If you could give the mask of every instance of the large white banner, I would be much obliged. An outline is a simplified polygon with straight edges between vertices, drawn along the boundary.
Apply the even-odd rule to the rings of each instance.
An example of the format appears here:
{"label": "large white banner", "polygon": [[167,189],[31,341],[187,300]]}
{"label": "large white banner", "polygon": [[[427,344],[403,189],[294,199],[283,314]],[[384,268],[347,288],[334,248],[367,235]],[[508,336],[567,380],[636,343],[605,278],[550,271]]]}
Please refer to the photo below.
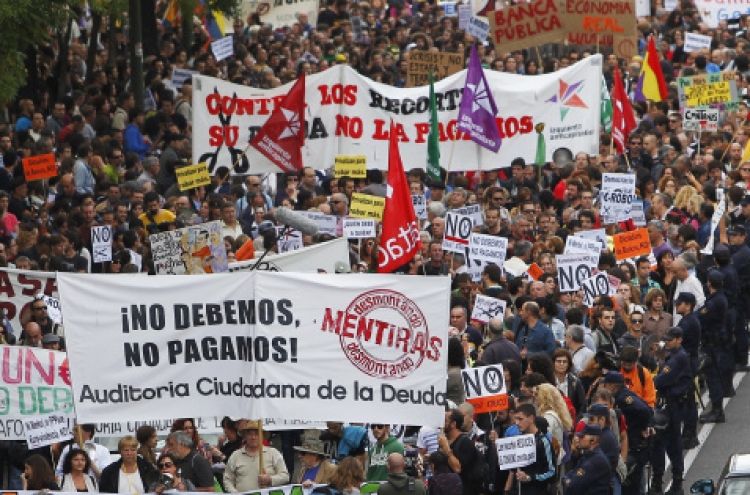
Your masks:
{"label": "large white banner", "polygon": [[442,422],[445,396],[447,327],[449,280],[383,275],[342,275],[261,272],[163,277],[80,276],[59,273],[60,298],[65,311],[71,376],[76,412],[80,422],[118,422],[183,416],[186,409],[194,416],[266,417],[281,420],[389,422],[438,426]]}
{"label": "large white banner", "polygon": [[701,13],[702,21],[707,24],[709,28],[714,29],[718,28],[720,21],[728,21],[732,19],[739,19],[742,14],[750,13],[750,0],[738,0],[732,3],[720,2],[715,2],[711,0],[695,0],[695,6],[697,11]]}
{"label": "large white banner", "polygon": [[271,299],[282,293],[291,301],[295,319],[294,331],[279,320],[267,326],[257,325],[258,338],[293,333],[300,336],[296,358],[277,362],[258,363],[258,374],[270,381],[310,389],[310,397],[303,400],[289,395],[263,402],[263,415],[270,417],[287,417],[304,411],[304,419],[314,420],[384,422],[439,426],[444,419],[443,407],[446,378],[447,321],[450,291],[448,279],[365,274],[353,276],[257,272],[256,300]]}
{"label": "large white banner", "polygon": [[[340,261],[349,264],[348,244],[346,238],[341,238],[310,246],[299,250],[277,255],[269,255],[264,257],[257,269],[261,271],[302,272],[318,272],[335,273],[335,263]],[[258,263],[258,259],[229,263],[229,272],[254,270]]]}
{"label": "large white banner", "polygon": [[[509,167],[512,160],[520,156],[528,162],[534,162],[538,147],[544,146],[548,162],[557,148],[566,147],[573,152],[598,153],[601,71],[602,55],[594,55],[570,67],[550,74],[531,76],[516,75],[486,70],[486,78],[499,109],[496,119],[503,142],[497,154],[475,144],[463,135],[451,151],[466,74],[465,70],[435,83],[439,123],[442,166],[447,168],[450,156],[462,157],[449,165],[452,171],[485,170]],[[308,77],[306,84],[306,136],[302,161],[322,169],[332,166],[336,155],[365,155],[368,168],[388,169],[388,135],[391,118],[396,121],[402,159],[411,167],[423,167],[427,160],[427,138],[429,131],[429,86],[402,89],[378,83],[360,75],[347,66],[341,65]],[[194,122],[193,163],[207,162],[211,173],[225,173],[228,164],[234,163],[269,116],[275,105],[291,89],[291,83],[275,89],[265,90],[233,84],[209,77],[195,76],[193,102]],[[235,173],[279,172],[278,168],[251,146],[235,169]]]}
{"label": "large white banner", "polygon": [[28,271],[3,268],[0,272],[0,306],[13,327],[16,338],[20,336],[22,329],[21,321],[28,321],[30,314],[30,304],[37,295],[57,296],[56,276],[54,272]]}
{"label": "large white banner", "polygon": [[[243,492],[243,495],[308,495],[317,487],[326,485],[315,484],[309,487],[304,487],[299,484],[292,484],[254,490]],[[363,495],[376,494],[382,482],[364,482],[359,488],[360,493]],[[21,491],[12,491],[13,495],[36,495],[38,491],[27,490]],[[60,495],[78,495],[78,492],[54,492]],[[183,495],[201,495],[202,492],[179,492]]]}

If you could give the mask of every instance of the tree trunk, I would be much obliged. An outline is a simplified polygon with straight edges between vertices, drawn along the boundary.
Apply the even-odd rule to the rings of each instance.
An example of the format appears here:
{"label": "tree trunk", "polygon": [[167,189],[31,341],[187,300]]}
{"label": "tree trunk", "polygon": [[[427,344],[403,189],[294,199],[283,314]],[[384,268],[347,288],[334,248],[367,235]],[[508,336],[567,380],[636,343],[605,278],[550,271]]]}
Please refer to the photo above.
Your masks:
{"label": "tree trunk", "polygon": [[131,63],[130,68],[130,91],[134,95],[136,107],[140,109],[144,109],[144,85],[142,37],[141,26],[141,0],[129,0],[130,35],[129,38],[130,59]]}
{"label": "tree trunk", "polygon": [[157,21],[155,11],[155,0],[141,0],[141,23],[144,57],[159,55],[158,36],[156,25]]}
{"label": "tree trunk", "polygon": [[193,14],[195,1],[189,0],[182,0],[180,3],[181,23],[182,33],[181,40],[182,48],[188,51],[188,57],[190,57],[190,50],[194,42]]}
{"label": "tree trunk", "polygon": [[102,14],[92,9],[91,13],[92,15],[92,26],[87,55],[87,59],[86,83],[91,84],[92,80],[98,47],[99,33],[102,23]]}
{"label": "tree trunk", "polygon": [[57,72],[58,83],[57,94],[56,102],[62,102],[66,95],[66,91],[68,84],[69,70],[68,59],[70,40],[72,25],[72,21],[68,21],[67,25],[62,33],[58,33],[59,53]]}

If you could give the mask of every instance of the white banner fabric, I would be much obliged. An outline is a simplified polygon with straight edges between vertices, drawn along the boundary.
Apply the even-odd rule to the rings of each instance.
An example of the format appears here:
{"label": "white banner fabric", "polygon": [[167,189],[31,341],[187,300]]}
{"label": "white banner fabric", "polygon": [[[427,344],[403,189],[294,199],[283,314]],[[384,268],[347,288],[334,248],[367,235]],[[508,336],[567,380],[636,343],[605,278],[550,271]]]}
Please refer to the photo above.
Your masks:
{"label": "white banner fabric", "polygon": [[30,304],[37,295],[44,295],[57,297],[58,293],[56,282],[56,276],[55,272],[30,271],[1,268],[0,273],[0,306],[13,327],[16,338],[20,337],[22,329],[21,318],[23,314],[23,322],[28,321],[30,314]]}
{"label": "white banner fabric", "polygon": [[[575,152],[598,153],[602,55],[593,55],[572,66],[553,73],[534,76],[515,75],[487,70],[485,76],[499,109],[496,119],[503,142],[497,155],[462,136],[456,143],[454,154],[462,158],[451,163],[451,171],[486,170],[509,167],[512,160],[520,156],[530,163],[535,161],[538,145],[545,145],[546,160],[550,162],[556,149],[566,147]],[[427,164],[427,139],[429,132],[429,86],[401,89],[375,82],[357,73],[347,66],[341,65],[307,77],[305,98],[307,133],[302,154],[304,163],[323,168],[332,167],[336,155],[365,155],[368,168],[388,170],[388,135],[391,118],[395,120],[400,141],[400,152],[404,162],[414,166]],[[194,76],[193,113],[193,163],[207,162],[210,173],[224,173],[228,163],[234,163],[270,115],[274,107],[289,91],[292,83],[270,90],[252,88],[202,76]],[[439,125],[441,153],[446,167],[455,133],[457,116],[466,76],[465,70],[435,83]],[[254,148],[250,148],[234,169],[234,173],[246,175],[252,162],[253,173],[281,171]]]}
{"label": "white banner fabric", "polygon": [[[446,345],[449,281],[384,275],[338,275],[275,273],[263,272],[150,278],[59,274],[61,304],[66,308],[66,333],[77,419],[82,422],[115,422],[153,419],[155,410],[164,417],[180,417],[188,406],[193,416],[265,417],[286,420],[330,421],[390,422],[437,426],[442,422],[446,379]],[[105,359],[100,349],[108,349]]]}
{"label": "white banner fabric", "polygon": [[[278,255],[268,255],[260,262],[259,271],[276,271],[285,272],[289,271],[302,273],[307,272],[315,273],[321,270],[330,273],[335,273],[335,262],[342,261],[349,265],[348,245],[346,239],[340,238],[331,241],[306,247],[302,249]],[[258,259],[229,263],[229,271],[232,272],[253,270],[258,261]]]}

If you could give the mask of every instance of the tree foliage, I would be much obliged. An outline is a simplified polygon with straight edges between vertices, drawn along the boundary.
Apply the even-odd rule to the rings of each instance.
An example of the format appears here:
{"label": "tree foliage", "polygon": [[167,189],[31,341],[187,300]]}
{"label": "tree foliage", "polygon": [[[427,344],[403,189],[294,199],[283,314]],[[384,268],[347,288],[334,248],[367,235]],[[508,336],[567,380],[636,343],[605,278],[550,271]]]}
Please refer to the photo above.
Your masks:
{"label": "tree foliage", "polygon": [[0,105],[5,104],[14,98],[18,90],[24,85],[27,76],[24,61],[25,54],[30,47],[37,46],[48,41],[51,33],[65,26],[71,19],[72,13],[69,8],[73,5],[83,5],[83,0],[1,0],[0,5],[0,67],[4,68],[0,72]]}

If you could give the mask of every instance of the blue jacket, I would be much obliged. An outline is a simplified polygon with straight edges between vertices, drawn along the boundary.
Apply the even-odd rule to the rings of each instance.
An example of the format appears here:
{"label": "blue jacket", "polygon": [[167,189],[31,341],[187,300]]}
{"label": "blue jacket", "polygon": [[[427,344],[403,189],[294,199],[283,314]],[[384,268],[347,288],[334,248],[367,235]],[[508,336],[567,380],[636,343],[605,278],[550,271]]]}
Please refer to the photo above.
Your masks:
{"label": "blue jacket", "polygon": [[545,354],[551,357],[556,349],[556,342],[553,333],[549,327],[539,320],[530,330],[524,322],[519,327],[516,333],[516,345],[522,350],[525,346],[527,350],[527,356],[533,354]]}
{"label": "blue jacket", "polygon": [[564,475],[563,480],[564,494],[609,495],[612,473],[609,462],[599,447],[592,450],[588,450],[583,452],[574,468]]}
{"label": "blue jacket", "polygon": [[150,145],[144,142],[143,136],[137,126],[133,124],[129,124],[125,129],[123,134],[124,144],[123,148],[125,152],[134,152],[138,154],[141,160],[143,160],[144,156],[150,149]]}

